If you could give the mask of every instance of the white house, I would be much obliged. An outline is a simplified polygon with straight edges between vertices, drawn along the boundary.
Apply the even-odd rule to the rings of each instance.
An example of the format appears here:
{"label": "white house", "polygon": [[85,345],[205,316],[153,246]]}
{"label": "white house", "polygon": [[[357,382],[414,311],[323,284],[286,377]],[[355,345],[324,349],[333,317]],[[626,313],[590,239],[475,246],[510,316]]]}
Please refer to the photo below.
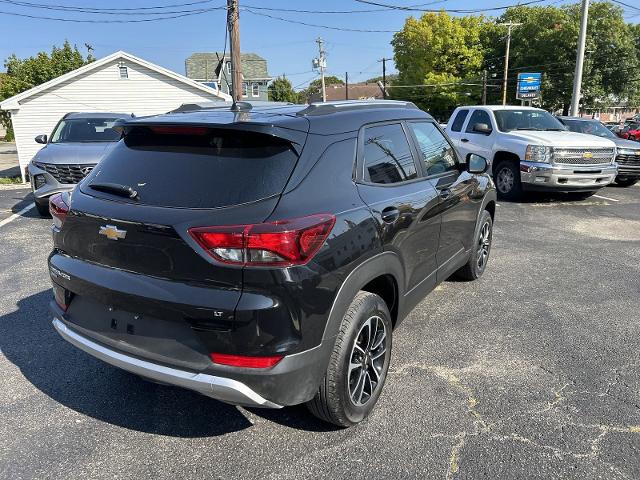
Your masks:
{"label": "white house", "polygon": [[34,155],[42,146],[34,141],[35,136],[42,134],[50,135],[53,129],[62,116],[69,112],[105,112],[132,113],[138,116],[165,113],[185,103],[192,102],[232,100],[230,96],[203,84],[122,51],[118,51],[110,55],[0,102],[0,109],[10,111],[21,171],[24,179],[25,168]]}

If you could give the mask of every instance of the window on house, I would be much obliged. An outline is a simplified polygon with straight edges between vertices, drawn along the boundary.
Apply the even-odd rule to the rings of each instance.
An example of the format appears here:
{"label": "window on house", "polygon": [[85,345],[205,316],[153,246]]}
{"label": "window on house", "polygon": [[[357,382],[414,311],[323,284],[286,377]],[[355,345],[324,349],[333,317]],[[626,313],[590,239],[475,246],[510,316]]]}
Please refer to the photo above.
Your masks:
{"label": "window on house", "polygon": [[123,79],[128,79],[128,68],[125,66],[119,66],[119,70],[120,78]]}
{"label": "window on house", "polygon": [[252,86],[252,96],[255,97],[259,97],[259,84],[257,83],[253,83]]}
{"label": "window on house", "polygon": [[242,93],[243,97],[248,97],[248,84],[249,83],[243,82],[242,87]]}
{"label": "window on house", "polygon": [[231,63],[229,60],[226,64],[226,69],[228,74],[231,74]]}

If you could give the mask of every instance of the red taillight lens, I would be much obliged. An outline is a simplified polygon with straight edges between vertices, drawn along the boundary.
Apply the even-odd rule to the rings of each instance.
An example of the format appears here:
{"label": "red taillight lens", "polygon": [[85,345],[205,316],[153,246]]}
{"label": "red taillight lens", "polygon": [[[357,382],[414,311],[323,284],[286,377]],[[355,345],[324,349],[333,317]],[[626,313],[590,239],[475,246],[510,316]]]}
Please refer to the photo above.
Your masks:
{"label": "red taillight lens", "polygon": [[287,266],[304,264],[310,260],[321,247],[335,224],[335,216],[328,214],[318,214],[305,217],[262,224],[212,227],[199,227],[188,229],[189,234],[211,255],[218,260],[227,263],[254,266]]}
{"label": "red taillight lens", "polygon": [[50,197],[49,202],[49,210],[52,216],[54,225],[58,228],[61,228],[64,221],[69,210],[69,205],[65,202],[62,194],[58,193]]}
{"label": "red taillight lens", "polygon": [[270,368],[277,364],[283,357],[279,355],[273,356],[246,356],[215,353],[211,353],[210,358],[214,363],[229,366],[249,368]]}

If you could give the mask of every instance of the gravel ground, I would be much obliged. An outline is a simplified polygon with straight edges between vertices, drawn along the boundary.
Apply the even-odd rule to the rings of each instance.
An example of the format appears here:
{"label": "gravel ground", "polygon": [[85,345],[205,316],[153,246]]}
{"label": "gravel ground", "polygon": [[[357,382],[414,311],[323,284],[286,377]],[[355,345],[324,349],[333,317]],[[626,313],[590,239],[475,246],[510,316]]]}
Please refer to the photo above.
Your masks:
{"label": "gravel ground", "polygon": [[[46,305],[51,295],[46,265],[50,245],[48,220],[37,218],[33,210],[0,227],[0,287],[4,295],[0,308],[0,479],[27,479],[312,478],[577,478],[638,479],[640,470],[640,186],[625,189],[608,187],[597,196],[575,203],[565,196],[537,196],[524,203],[499,203],[490,263],[484,278],[474,283],[445,282],[423,301],[395,332],[391,372],[377,408],[366,422],[350,430],[336,430],[311,418],[303,406],[276,411],[235,408],[181,389],[152,384],[96,360],[62,341],[52,329]],[[27,189],[0,189],[0,222],[28,204]]]}

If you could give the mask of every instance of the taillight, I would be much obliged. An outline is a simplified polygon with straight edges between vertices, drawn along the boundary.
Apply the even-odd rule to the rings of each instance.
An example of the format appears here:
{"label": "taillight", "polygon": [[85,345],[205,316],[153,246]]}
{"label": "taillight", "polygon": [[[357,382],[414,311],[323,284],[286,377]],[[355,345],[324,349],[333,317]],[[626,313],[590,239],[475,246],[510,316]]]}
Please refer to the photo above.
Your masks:
{"label": "taillight", "polygon": [[237,367],[252,368],[270,368],[277,364],[283,357],[282,355],[268,356],[247,356],[216,353],[211,353],[210,357],[213,362],[217,364]]}
{"label": "taillight", "polygon": [[308,262],[322,246],[335,223],[335,216],[328,214],[317,214],[310,216],[259,224],[230,226],[197,227],[187,230],[194,240],[213,257],[222,262],[239,265],[256,266],[285,266],[300,265]]}
{"label": "taillight", "polygon": [[49,202],[49,210],[52,216],[54,225],[57,228],[61,228],[64,221],[69,210],[69,205],[64,201],[63,194],[59,193],[50,197]]}

